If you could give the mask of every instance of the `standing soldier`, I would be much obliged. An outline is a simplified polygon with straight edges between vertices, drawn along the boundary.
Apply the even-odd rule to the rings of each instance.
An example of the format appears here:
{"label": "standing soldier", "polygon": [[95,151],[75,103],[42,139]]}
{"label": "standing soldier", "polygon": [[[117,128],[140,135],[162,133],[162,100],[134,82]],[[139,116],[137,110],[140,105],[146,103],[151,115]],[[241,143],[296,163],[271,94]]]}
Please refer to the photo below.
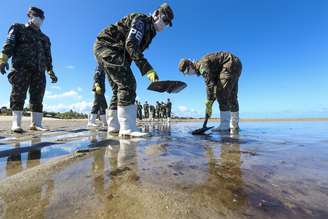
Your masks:
{"label": "standing soldier", "polygon": [[162,118],[166,118],[166,105],[162,100],[161,105]]}
{"label": "standing soldier", "polygon": [[[146,58],[144,57],[143,52],[150,44],[157,32],[161,32],[168,26],[172,26],[172,21],[174,16],[172,10],[168,4],[164,3],[154,12],[152,16],[148,16],[140,13],[132,13],[122,19],[115,24],[104,29],[97,37],[94,47],[94,51],[97,61],[104,69],[108,76],[112,88],[113,94],[112,102],[110,108],[113,121],[119,120],[120,128],[119,135],[137,137],[148,135],[139,131],[136,125],[136,108],[135,104],[136,92],[136,81],[130,66],[132,61],[134,61],[142,74],[147,76],[150,81],[158,80],[157,74]],[[114,123],[108,123],[109,129],[119,129]]]}
{"label": "standing soldier", "polygon": [[21,122],[24,104],[26,97],[27,90],[29,90],[29,95],[30,109],[32,113],[30,129],[42,131],[45,130],[42,126],[43,110],[43,100],[46,84],[45,70],[48,73],[53,83],[57,83],[57,77],[53,71],[51,51],[51,44],[49,39],[40,29],[41,26],[45,18],[44,13],[41,9],[32,6],[28,11],[28,24],[22,24],[16,23],[10,27],[8,37],[3,47],[0,57],[0,70],[2,74],[5,74],[9,67],[8,60],[12,56],[12,71],[7,75],[12,87],[10,99],[10,106],[12,110],[12,131],[21,133],[23,131],[21,127]]}
{"label": "standing soldier", "polygon": [[153,105],[150,105],[149,108],[151,116],[151,117],[152,122],[155,118],[156,117],[155,108]]}
{"label": "standing soldier", "polygon": [[149,106],[147,102],[148,101],[146,101],[143,107],[144,111],[144,116],[147,120],[149,117]]}
{"label": "standing soldier", "polygon": [[171,102],[169,98],[167,100],[166,107],[167,121],[170,122],[171,114],[172,103]]}
{"label": "standing soldier", "polygon": [[137,115],[139,116],[137,116],[139,120],[142,120],[143,117],[142,112],[143,106],[142,108],[141,102],[137,101]]}
{"label": "standing soldier", "polygon": [[156,109],[155,107],[156,114],[156,118],[159,119],[160,119],[160,105],[159,101],[156,101]]}
{"label": "standing soldier", "polygon": [[98,65],[95,71],[94,78],[94,82],[92,91],[94,92],[94,99],[93,106],[91,112],[89,116],[88,126],[95,127],[97,126],[96,121],[96,120],[98,113],[103,126],[107,126],[106,116],[107,102],[105,96],[105,74],[101,66]]}
{"label": "standing soldier", "polygon": [[238,132],[239,128],[239,105],[237,97],[238,95],[238,81],[241,74],[242,65],[238,57],[228,52],[218,52],[205,55],[203,58],[197,61],[193,62],[187,59],[182,59],[179,64],[179,70],[185,74],[192,75],[203,76],[206,84],[207,94],[207,99],[205,103],[206,107],[206,112],[210,117],[212,113],[212,105],[216,98],[219,103],[220,111],[220,119],[221,121],[220,126],[215,129],[217,131],[230,131],[232,134]]}

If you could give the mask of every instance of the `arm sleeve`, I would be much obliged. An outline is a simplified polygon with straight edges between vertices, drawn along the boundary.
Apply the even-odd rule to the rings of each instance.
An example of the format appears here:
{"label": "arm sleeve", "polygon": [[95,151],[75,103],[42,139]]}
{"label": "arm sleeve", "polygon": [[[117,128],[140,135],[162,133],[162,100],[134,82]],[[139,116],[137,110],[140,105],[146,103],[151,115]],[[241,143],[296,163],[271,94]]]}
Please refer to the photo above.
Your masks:
{"label": "arm sleeve", "polygon": [[14,51],[17,41],[17,40],[19,33],[19,28],[20,28],[19,24],[15,24],[11,26],[8,32],[8,36],[4,44],[2,51],[2,53],[6,54],[8,57],[9,58],[13,56]]}
{"label": "arm sleeve", "polygon": [[209,64],[207,63],[202,63],[200,67],[200,72],[203,76],[205,80],[206,86],[207,100],[214,101],[215,101],[216,97],[217,80],[219,79],[215,78],[215,74],[212,74],[214,73],[210,71]]}
{"label": "arm sleeve", "polygon": [[144,56],[142,51],[141,50],[140,46],[145,33],[145,24],[143,20],[139,18],[136,18],[132,21],[131,26],[125,45],[127,51],[132,59],[136,64],[140,71],[141,71],[142,75],[145,75],[148,71],[152,69],[152,67],[148,61]]}
{"label": "arm sleeve", "polygon": [[49,71],[53,70],[52,62],[51,47],[51,43],[49,38],[47,37],[45,45],[46,61],[46,65],[47,71]]}

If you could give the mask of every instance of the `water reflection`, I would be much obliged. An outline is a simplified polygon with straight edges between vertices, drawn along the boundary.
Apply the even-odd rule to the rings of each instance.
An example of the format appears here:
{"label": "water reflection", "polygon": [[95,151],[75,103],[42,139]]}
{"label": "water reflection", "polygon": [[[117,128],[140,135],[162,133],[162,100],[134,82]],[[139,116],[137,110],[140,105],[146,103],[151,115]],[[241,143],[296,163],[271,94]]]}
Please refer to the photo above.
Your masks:
{"label": "water reflection", "polygon": [[[6,168],[6,176],[11,176],[16,174],[24,170],[22,158],[22,153],[18,150],[16,150],[16,151],[10,154],[7,159]],[[31,168],[40,164],[41,154],[41,148],[33,148],[27,152],[26,168]],[[31,141],[31,145],[39,144],[41,141],[40,137],[33,137]],[[13,144],[13,148],[17,149],[21,148],[21,143],[19,142]]]}
{"label": "water reflection", "polygon": [[216,152],[218,145],[206,146],[206,156],[208,160],[208,175],[207,182],[196,188],[194,191],[198,194],[205,200],[204,203],[210,207],[214,205],[220,213],[224,213],[224,208],[231,209],[242,209],[241,207],[246,205],[247,201],[247,197],[244,191],[244,184],[242,176],[241,165],[242,164],[241,159],[240,146],[238,136],[221,135],[222,142],[220,146],[219,156]]}

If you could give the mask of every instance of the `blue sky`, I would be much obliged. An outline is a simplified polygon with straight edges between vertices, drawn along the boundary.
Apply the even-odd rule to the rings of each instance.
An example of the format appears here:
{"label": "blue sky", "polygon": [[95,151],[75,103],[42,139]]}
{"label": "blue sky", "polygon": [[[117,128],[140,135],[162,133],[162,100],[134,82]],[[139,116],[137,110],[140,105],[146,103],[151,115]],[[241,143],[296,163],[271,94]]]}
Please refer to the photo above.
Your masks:
{"label": "blue sky", "polygon": [[[204,112],[205,89],[202,77],[186,77],[180,74],[177,68],[179,60],[184,57],[198,59],[207,53],[221,50],[230,51],[240,57],[243,64],[243,71],[239,83],[239,94],[241,117],[291,117],[328,116],[328,83],[328,1],[322,0],[309,1],[301,0],[272,0],[264,1],[260,0],[200,1],[172,1],[168,1],[175,13],[174,26],[158,34],[146,52],[145,55],[163,80],[181,80],[187,83],[188,87],[180,93],[172,95],[155,93],[146,90],[149,83],[147,77],[143,77],[133,63],[132,67],[137,80],[137,96],[143,102],[147,100],[152,103],[158,100],[172,99],[174,113],[181,115],[203,116]],[[10,25],[17,22],[22,23],[27,22],[26,11],[31,5],[43,8],[47,19],[41,29],[51,38],[54,70],[59,78],[59,83],[52,85],[48,77],[47,92],[44,101],[45,109],[65,111],[71,108],[88,113],[93,97],[91,90],[93,73],[96,64],[92,49],[97,34],[104,28],[132,12],[152,13],[163,1],[151,0],[131,0],[111,1],[107,0],[88,1],[68,0],[44,1],[12,0],[1,2],[2,12],[0,22],[0,44],[4,42]],[[10,87],[6,77],[1,75],[0,82],[0,105],[9,105]],[[218,115],[218,105],[214,104],[214,116]],[[107,82],[107,96],[110,101],[110,88]]]}

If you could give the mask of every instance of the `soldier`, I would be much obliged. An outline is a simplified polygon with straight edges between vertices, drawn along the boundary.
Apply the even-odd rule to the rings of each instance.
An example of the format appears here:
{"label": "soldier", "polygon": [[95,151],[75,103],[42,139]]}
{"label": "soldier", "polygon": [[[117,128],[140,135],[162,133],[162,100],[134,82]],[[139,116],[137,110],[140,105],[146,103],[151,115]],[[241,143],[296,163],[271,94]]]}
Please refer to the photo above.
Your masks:
{"label": "soldier", "polygon": [[[130,67],[132,61],[134,61],[142,74],[147,76],[150,81],[158,80],[157,74],[146,58],[144,57],[143,52],[150,44],[157,32],[161,32],[168,26],[172,26],[172,21],[174,16],[172,10],[168,4],[164,3],[154,12],[152,16],[148,16],[140,13],[134,13],[130,14],[115,24],[104,29],[97,37],[94,47],[94,51],[97,61],[104,69],[108,76],[113,92],[112,102],[110,108],[113,121],[119,120],[120,128],[119,135],[137,137],[146,136],[147,133],[139,132],[136,123],[136,108],[135,104],[136,92],[136,81],[134,76]],[[115,123],[108,123],[108,131],[118,129]]]}
{"label": "soldier", "polygon": [[92,91],[94,92],[94,99],[93,106],[91,112],[89,116],[88,126],[95,127],[97,126],[95,121],[97,117],[98,113],[103,126],[107,126],[106,116],[107,102],[105,96],[105,73],[102,68],[99,64],[96,68],[94,76],[94,82]]}
{"label": "soldier", "polygon": [[162,100],[161,105],[161,110],[162,118],[166,118],[166,105]]}
{"label": "soldier", "polygon": [[142,120],[143,117],[142,112],[143,106],[142,108],[141,102],[138,102],[137,100],[137,116],[138,114],[137,118],[140,120]]}
{"label": "soldier", "polygon": [[160,109],[161,107],[159,101],[156,101],[156,109],[155,107],[156,114],[156,118],[159,119],[160,118],[160,114],[161,110]]}
{"label": "soldier", "polygon": [[152,122],[155,118],[156,118],[155,107],[152,105],[149,106],[149,108]]}
{"label": "soldier", "polygon": [[166,107],[167,121],[170,122],[171,114],[172,103],[171,102],[169,98],[167,100]]}
{"label": "soldier", "polygon": [[206,84],[207,93],[206,108],[206,112],[210,117],[212,113],[212,105],[216,98],[219,103],[220,111],[220,118],[221,122],[219,127],[216,128],[216,131],[230,131],[232,133],[238,132],[239,128],[239,106],[237,97],[238,93],[238,82],[242,69],[242,65],[238,57],[228,52],[218,52],[205,55],[204,57],[197,61],[193,62],[187,59],[182,59],[179,64],[179,70],[185,74],[192,75],[203,76]]}
{"label": "soldier", "polygon": [[53,71],[51,51],[51,44],[49,39],[45,34],[41,32],[40,28],[45,18],[44,13],[41,9],[32,6],[28,11],[28,24],[22,24],[16,23],[10,27],[8,37],[3,47],[0,57],[0,70],[2,74],[5,74],[9,67],[8,64],[8,59],[12,56],[12,70],[8,75],[8,79],[12,86],[12,89],[10,99],[10,106],[12,110],[12,126],[11,130],[19,133],[23,132],[21,125],[22,114],[27,91],[29,89],[29,95],[30,109],[32,113],[30,129],[42,131],[45,130],[42,126],[43,110],[43,100],[46,84],[45,70],[48,73],[53,83],[57,83],[57,77]]}
{"label": "soldier", "polygon": [[146,101],[143,107],[144,111],[144,116],[147,120],[149,117],[149,104],[146,102],[148,101]]}

